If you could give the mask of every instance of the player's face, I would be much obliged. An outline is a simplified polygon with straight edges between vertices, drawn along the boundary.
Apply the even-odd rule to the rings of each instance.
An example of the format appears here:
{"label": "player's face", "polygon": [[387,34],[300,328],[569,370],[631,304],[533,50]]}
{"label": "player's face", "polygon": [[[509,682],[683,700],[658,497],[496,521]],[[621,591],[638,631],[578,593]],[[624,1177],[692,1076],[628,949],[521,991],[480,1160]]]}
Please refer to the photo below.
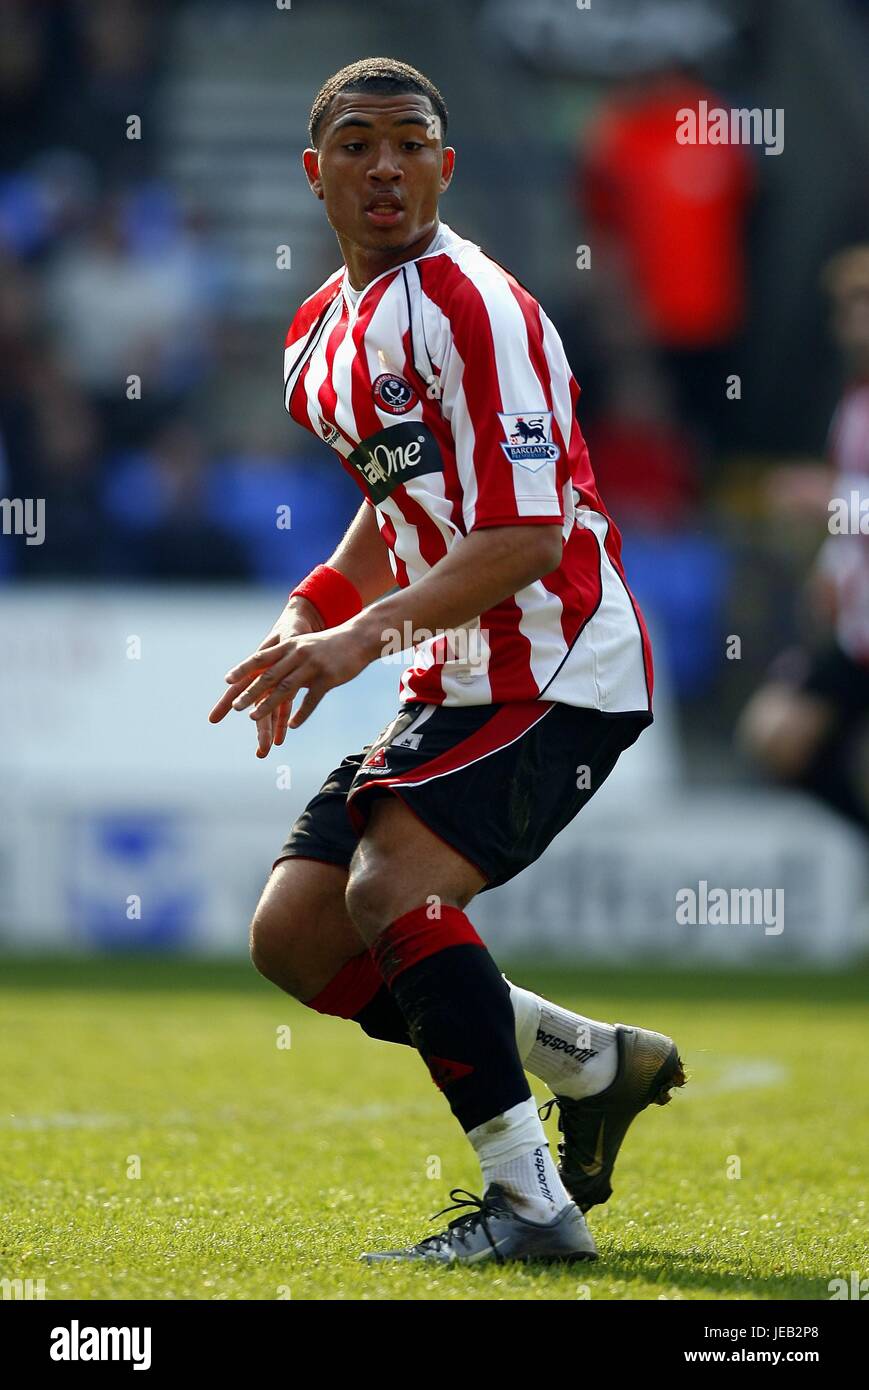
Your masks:
{"label": "player's face", "polygon": [[391,95],[344,93],[334,99],[321,129],[319,151],[305,150],[304,163],[313,191],[324,200],[328,220],[342,242],[375,254],[401,251],[411,247],[436,228],[438,198],[450,183],[455,150],[442,148],[438,119],[427,97],[411,93]]}

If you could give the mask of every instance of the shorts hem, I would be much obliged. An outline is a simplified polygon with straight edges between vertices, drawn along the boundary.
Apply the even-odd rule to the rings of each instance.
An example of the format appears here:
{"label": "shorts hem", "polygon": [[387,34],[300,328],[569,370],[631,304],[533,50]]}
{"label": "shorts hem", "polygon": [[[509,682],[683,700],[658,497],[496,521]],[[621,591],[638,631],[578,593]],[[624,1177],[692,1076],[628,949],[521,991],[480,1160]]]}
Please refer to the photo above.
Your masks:
{"label": "shorts hem", "polygon": [[388,795],[396,796],[422,825],[469,864],[486,879],[486,883],[477,891],[482,891],[492,880],[493,874],[473,858],[411,803],[399,785],[391,785],[370,781],[359,786],[348,796],[347,803],[348,813],[355,830],[358,826],[360,835],[364,832],[368,819],[368,812],[364,809],[366,802],[353,806],[351,813],[351,799],[363,792],[368,792],[366,800],[369,804],[372,800]]}
{"label": "shorts hem", "polygon": [[343,857],[331,857],[325,853],[303,852],[291,849],[282,852],[274,861],[271,867],[272,872],[280,862],[290,859],[304,859],[314,862],[324,863],[347,870],[350,862]]}

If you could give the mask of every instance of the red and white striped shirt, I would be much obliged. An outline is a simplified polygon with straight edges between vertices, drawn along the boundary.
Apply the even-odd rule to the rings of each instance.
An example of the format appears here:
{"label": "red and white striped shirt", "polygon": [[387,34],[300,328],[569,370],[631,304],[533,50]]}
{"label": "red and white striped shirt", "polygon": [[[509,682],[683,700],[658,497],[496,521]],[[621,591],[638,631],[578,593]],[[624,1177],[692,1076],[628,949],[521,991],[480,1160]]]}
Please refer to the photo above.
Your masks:
{"label": "red and white striped shirt", "polygon": [[626,584],[620,560],[621,540],[596,491],[586,446],[574,413],[579,393],[557,332],[533,296],[477,246],[442,223],[426,253],[376,277],[360,292],[350,287],[342,267],[300,306],[286,337],[285,404],[293,419],[332,446],[374,509],[398,586],[406,587],[423,576],[473,529],[559,522],[564,542],[559,568],[485,611],[467,630],[466,644],[436,634],[419,643],[400,683],[400,700],[459,705],[543,699],[614,713],[650,710],[653,665],[645,625]]}

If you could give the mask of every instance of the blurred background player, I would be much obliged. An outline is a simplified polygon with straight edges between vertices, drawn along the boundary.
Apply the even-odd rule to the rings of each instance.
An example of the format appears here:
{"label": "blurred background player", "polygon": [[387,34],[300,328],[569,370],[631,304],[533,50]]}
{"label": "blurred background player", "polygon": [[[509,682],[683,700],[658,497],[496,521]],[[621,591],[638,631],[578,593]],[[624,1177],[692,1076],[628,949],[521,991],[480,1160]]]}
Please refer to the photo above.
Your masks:
{"label": "blurred background player", "polygon": [[869,243],[840,251],[825,267],[822,280],[831,302],[833,335],[842,356],[846,384],[830,425],[826,466],[779,469],[770,481],[769,498],[774,509],[825,520],[829,533],[821,547],[808,582],[807,600],[815,636],[804,649],[785,652],[773,668],[769,682],[752,697],[737,730],[744,747],[772,775],[812,793],[865,829],[869,831],[869,456]]}
{"label": "blurred background player", "polygon": [[731,441],[737,415],[729,408],[723,384],[737,366],[737,342],[745,324],[747,289],[747,215],[755,178],[750,151],[738,144],[694,144],[674,152],[674,111],[721,108],[724,98],[698,76],[675,68],[651,69],[619,83],[602,104],[584,140],[577,171],[576,197],[585,216],[597,265],[602,333],[624,317],[622,305],[631,304],[635,351],[644,350],[664,378],[663,385],[707,454]]}

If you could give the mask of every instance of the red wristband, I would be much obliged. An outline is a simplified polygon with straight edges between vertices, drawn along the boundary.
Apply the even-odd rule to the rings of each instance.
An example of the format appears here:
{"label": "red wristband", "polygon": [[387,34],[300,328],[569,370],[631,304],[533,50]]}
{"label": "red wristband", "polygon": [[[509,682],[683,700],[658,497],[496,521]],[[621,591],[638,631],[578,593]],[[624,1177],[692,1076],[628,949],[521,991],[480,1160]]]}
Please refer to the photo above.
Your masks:
{"label": "red wristband", "polygon": [[290,593],[289,597],[303,596],[317,609],[327,628],[338,626],[362,610],[363,605],[359,592],[349,579],[336,569],[327,565],[319,565]]}

